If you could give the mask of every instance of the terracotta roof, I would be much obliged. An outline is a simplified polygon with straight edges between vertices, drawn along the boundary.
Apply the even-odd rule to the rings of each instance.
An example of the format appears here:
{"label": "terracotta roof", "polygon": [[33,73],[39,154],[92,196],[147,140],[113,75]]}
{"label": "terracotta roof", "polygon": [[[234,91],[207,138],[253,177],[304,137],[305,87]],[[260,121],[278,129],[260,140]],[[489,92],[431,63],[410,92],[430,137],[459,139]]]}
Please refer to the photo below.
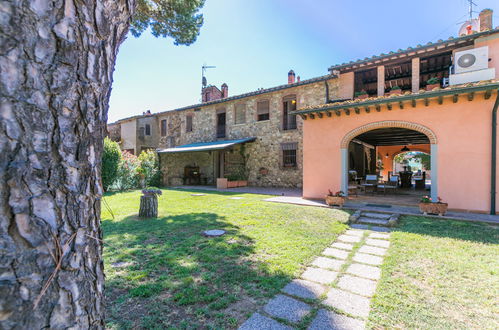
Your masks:
{"label": "terracotta roof", "polygon": [[329,67],[329,71],[346,69],[355,66],[365,65],[370,62],[386,61],[390,59],[396,59],[397,57],[406,56],[410,53],[423,51],[429,49],[437,48],[441,48],[455,44],[464,43],[486,35],[494,34],[499,32],[499,27],[494,29],[482,32],[476,32],[470,35],[466,35],[458,37],[450,37],[446,40],[441,39],[436,42],[428,42],[427,44],[423,45],[420,44],[415,47],[409,47],[406,49],[400,49],[396,51],[391,51],[387,54],[383,53],[379,55],[374,55],[363,59],[359,59],[345,63],[334,65]]}
{"label": "terracotta roof", "polygon": [[364,99],[354,99],[345,101],[335,102],[313,106],[304,107],[293,112],[293,114],[304,114],[328,111],[329,110],[336,110],[353,108],[357,108],[380,104],[401,102],[402,101],[417,99],[422,99],[441,96],[474,92],[488,90],[499,89],[499,81],[495,80],[489,80],[472,83],[450,86],[446,88],[436,88],[431,91],[420,90],[418,93],[412,93],[408,92],[404,94],[387,96],[372,97]]}

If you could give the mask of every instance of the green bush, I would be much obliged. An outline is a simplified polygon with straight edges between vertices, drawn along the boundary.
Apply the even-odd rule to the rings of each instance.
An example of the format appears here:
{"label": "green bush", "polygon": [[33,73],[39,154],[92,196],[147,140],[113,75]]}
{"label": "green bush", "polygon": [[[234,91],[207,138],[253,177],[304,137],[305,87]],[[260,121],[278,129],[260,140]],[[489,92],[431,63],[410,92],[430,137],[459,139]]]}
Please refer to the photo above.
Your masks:
{"label": "green bush", "polygon": [[121,159],[119,163],[116,179],[111,187],[112,190],[117,190],[119,191],[131,189],[138,188],[140,180],[137,170],[141,164],[138,159],[135,155],[123,150]]}
{"label": "green bush", "polygon": [[107,137],[104,140],[104,147],[102,159],[101,171],[103,188],[106,192],[117,178],[118,170],[119,165],[121,157],[121,153],[120,148],[118,144]]}
{"label": "green bush", "polygon": [[140,164],[137,170],[139,177],[143,178],[145,186],[159,186],[160,184],[161,175],[159,167],[159,161],[157,153],[153,150],[144,151],[139,155],[138,160]]}

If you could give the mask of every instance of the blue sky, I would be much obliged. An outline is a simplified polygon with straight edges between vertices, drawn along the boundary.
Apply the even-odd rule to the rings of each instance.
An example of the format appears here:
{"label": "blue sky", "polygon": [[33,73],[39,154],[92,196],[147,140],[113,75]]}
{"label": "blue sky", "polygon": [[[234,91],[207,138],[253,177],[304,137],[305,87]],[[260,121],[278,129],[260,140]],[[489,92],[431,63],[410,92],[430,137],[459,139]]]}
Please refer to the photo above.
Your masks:
{"label": "blue sky", "polygon": [[[139,114],[147,110],[158,112],[198,103],[200,99],[201,79],[201,66],[205,63],[217,67],[207,71],[208,83],[219,86],[225,82],[229,87],[229,96],[287,83],[287,72],[292,68],[303,80],[326,74],[328,66],[357,59],[457,35],[458,23],[466,20],[467,4],[466,0],[424,0],[386,1],[291,0],[207,0],[203,10],[205,22],[197,41],[192,46],[174,46],[172,39],[155,38],[146,31],[140,38],[128,37],[121,46],[117,61],[109,112],[109,122]],[[477,12],[487,7],[494,10],[494,27],[499,25],[499,5],[496,0],[475,0]]]}

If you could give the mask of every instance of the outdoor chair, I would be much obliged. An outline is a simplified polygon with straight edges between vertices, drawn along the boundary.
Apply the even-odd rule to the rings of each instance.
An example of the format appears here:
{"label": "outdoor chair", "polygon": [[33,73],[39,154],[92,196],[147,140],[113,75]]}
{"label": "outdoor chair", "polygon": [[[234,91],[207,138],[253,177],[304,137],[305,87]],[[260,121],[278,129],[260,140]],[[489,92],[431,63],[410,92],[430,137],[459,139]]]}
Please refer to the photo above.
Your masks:
{"label": "outdoor chair", "polygon": [[398,187],[399,177],[396,175],[390,177],[390,180],[382,184],[378,184],[377,189],[378,187],[378,191],[382,190],[385,196],[387,190],[391,190],[395,192],[396,191]]}
{"label": "outdoor chair", "polygon": [[373,194],[375,191],[378,183],[378,179],[377,175],[366,175],[366,177],[365,182],[360,185],[362,190],[366,193],[367,193],[368,188],[372,190]]}

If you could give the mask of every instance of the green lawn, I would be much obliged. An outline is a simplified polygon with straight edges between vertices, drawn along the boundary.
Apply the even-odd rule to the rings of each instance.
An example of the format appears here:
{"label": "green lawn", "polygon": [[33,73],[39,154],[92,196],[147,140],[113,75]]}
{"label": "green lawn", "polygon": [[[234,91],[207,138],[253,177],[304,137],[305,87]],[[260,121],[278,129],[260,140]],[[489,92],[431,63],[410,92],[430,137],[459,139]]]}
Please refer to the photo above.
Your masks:
{"label": "green lawn", "polygon": [[[104,252],[106,276],[107,326],[111,328],[122,328],[234,329],[292,279],[344,230],[348,213],[338,210],[263,202],[263,195],[202,192],[206,196],[191,196],[192,191],[164,190],[159,202],[160,218],[153,220],[138,220],[137,216],[140,191],[106,195],[105,199],[114,212],[115,220],[103,206],[102,221],[105,244]],[[372,301],[368,328],[473,329],[499,329],[499,230],[491,226],[419,217],[402,217],[401,224],[392,232],[391,244],[384,262],[382,276]],[[229,233],[219,238],[206,238],[201,235],[202,230],[223,228]],[[244,198],[239,200],[229,199],[236,196]]]}
{"label": "green lawn", "polygon": [[384,262],[381,280],[378,285],[376,295],[371,305],[370,326],[374,328],[461,329],[499,329],[499,229],[490,226],[465,223],[453,221],[435,220],[422,217],[403,217],[399,228],[392,233],[390,251]]}
{"label": "green lawn", "polygon": [[[305,207],[265,202],[261,200],[267,196],[248,194],[214,193],[205,192],[206,196],[191,196],[192,192],[177,190],[164,190],[159,199],[159,218],[154,220],[137,220],[140,191],[106,195],[105,199],[115,215],[114,221],[103,206],[102,221],[105,244],[104,254],[106,277],[107,323],[109,328],[205,328],[235,328],[293,278],[298,276],[305,267],[347,227],[339,221],[347,221],[347,212],[323,208]],[[206,238],[201,235],[202,230],[223,228],[229,233],[219,238]],[[244,198],[237,200],[229,199],[235,196]]]}

